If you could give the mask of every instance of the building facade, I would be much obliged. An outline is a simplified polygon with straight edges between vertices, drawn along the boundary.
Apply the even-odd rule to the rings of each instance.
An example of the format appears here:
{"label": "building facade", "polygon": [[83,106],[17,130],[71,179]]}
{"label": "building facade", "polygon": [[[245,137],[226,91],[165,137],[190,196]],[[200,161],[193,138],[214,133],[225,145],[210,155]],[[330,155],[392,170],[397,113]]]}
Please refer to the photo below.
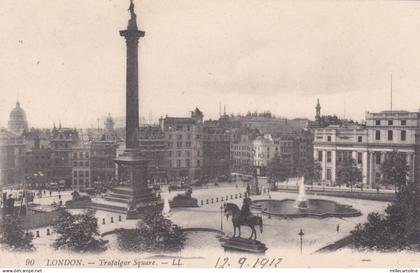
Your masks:
{"label": "building facade", "polygon": [[50,146],[52,151],[52,175],[51,179],[55,182],[58,182],[64,180],[67,187],[70,187],[72,183],[72,178],[73,158],[72,149],[73,145],[77,145],[79,142],[79,138],[77,130],[68,128],[61,128],[61,125],[58,129],[54,128],[52,131]]}
{"label": "building facade", "polygon": [[321,177],[327,184],[335,185],[336,181],[337,163],[346,158],[352,158],[361,170],[363,177],[363,184],[374,187],[382,180],[381,165],[385,159],[387,153],[394,152],[398,152],[406,154],[407,164],[410,168],[410,179],[414,179],[418,180],[419,175],[419,163],[415,155],[419,155],[420,135],[420,112],[394,111],[383,111],[378,113],[366,113],[366,125],[336,126],[332,126],[316,129],[315,133],[314,148],[314,158],[321,163],[322,172]]}
{"label": "building facade", "polygon": [[91,180],[93,184],[98,183],[107,183],[111,181],[116,178],[116,166],[114,160],[117,155],[117,148],[118,144],[116,142],[109,140],[94,140],[89,143],[90,147],[90,166]]}
{"label": "building facade", "polygon": [[6,186],[22,184],[24,181],[24,164],[25,144],[22,137],[5,129],[0,129],[0,186]]}
{"label": "building facade", "polygon": [[24,169],[25,173],[25,181],[28,186],[32,188],[45,188],[51,178],[52,171],[51,162],[52,151],[49,146],[49,137],[45,137],[47,136],[41,132],[37,132],[33,131],[25,135],[25,165]]}
{"label": "building facade", "polygon": [[220,125],[219,122],[214,123],[210,122],[205,122],[203,129],[203,176],[207,178],[218,178],[227,179],[230,175],[230,134],[229,130]]}
{"label": "building facade", "polygon": [[72,150],[72,189],[77,190],[82,190],[86,188],[90,188],[92,185],[92,180],[90,163],[91,157],[91,149],[89,144],[80,144],[76,145],[73,145]]}
{"label": "building facade", "polygon": [[167,141],[164,133],[158,125],[144,125],[139,128],[139,142],[140,152],[142,156],[150,161],[148,167],[148,180],[153,184],[159,184],[166,183],[167,179],[167,161],[166,157],[167,147]]}
{"label": "building facade", "polygon": [[191,113],[191,117],[167,117],[160,119],[160,128],[164,133],[167,144],[166,160],[167,164],[167,171],[168,181],[174,181],[180,179],[198,179],[202,177],[203,157],[203,113],[197,108]]}

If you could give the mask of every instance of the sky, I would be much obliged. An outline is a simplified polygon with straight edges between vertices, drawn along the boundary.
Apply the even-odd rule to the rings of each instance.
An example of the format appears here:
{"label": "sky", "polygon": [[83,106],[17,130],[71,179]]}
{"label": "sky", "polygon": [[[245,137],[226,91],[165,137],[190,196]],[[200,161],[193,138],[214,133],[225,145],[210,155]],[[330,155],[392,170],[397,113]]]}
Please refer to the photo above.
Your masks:
{"label": "sky", "polygon": [[[152,116],[156,120],[161,116],[187,116],[196,106],[203,111],[206,119],[218,117],[220,102],[225,105],[228,113],[242,113],[269,110],[276,115],[289,118],[314,118],[316,99],[320,99],[323,114],[334,114],[357,120],[363,119],[366,111],[373,112],[390,109],[390,74],[393,80],[393,109],[415,111],[419,110],[420,70],[420,3],[413,1],[291,1],[263,0],[135,0],[139,27],[147,33],[139,45],[140,115],[147,117]],[[113,116],[124,116],[125,110],[125,42],[118,32],[127,26],[129,1],[119,0],[0,0],[0,126],[6,127],[10,112],[18,98],[26,113],[30,127],[50,127],[60,121],[65,127],[83,127],[96,126],[97,118],[102,118],[109,113]]]}

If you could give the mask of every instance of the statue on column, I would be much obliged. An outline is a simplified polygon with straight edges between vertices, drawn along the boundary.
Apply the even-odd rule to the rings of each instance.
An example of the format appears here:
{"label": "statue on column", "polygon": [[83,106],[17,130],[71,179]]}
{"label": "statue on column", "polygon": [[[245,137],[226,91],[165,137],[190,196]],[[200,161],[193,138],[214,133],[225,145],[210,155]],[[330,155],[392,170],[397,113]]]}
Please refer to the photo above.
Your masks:
{"label": "statue on column", "polygon": [[130,5],[128,11],[130,12],[130,16],[131,16],[128,23],[128,29],[137,29],[137,24],[136,15],[134,9],[134,0],[130,0]]}

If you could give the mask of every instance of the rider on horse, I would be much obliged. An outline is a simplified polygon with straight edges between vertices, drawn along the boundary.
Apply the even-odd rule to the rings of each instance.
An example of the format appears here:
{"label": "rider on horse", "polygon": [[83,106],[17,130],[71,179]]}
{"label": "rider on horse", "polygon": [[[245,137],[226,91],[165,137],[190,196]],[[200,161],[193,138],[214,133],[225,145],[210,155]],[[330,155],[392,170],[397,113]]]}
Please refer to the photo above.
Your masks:
{"label": "rider on horse", "polygon": [[250,206],[252,202],[252,201],[249,197],[245,197],[243,200],[243,203],[240,214],[240,221],[242,222],[246,220],[248,216],[251,216],[252,214],[250,210]]}

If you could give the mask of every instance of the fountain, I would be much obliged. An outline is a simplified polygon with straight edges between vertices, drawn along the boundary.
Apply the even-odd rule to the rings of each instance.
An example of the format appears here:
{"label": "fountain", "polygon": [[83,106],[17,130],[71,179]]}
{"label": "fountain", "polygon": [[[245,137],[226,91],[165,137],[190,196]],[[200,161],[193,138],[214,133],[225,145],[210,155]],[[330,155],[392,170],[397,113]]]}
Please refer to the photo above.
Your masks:
{"label": "fountain", "polygon": [[304,177],[302,176],[301,180],[299,182],[299,191],[298,196],[295,202],[295,207],[302,209],[308,208],[308,201],[306,198],[304,181]]}
{"label": "fountain", "polygon": [[270,199],[256,200],[252,202],[252,209],[260,211],[264,214],[268,214],[271,216],[277,216],[290,218],[303,217],[318,217],[322,218],[329,217],[356,217],[361,215],[360,211],[356,210],[352,206],[338,203],[333,201],[321,199],[309,199],[306,195],[305,190],[304,179],[302,176],[298,184],[298,195],[296,199],[284,199],[280,200]]}
{"label": "fountain", "polygon": [[167,218],[170,216],[171,209],[170,206],[167,196],[164,201],[164,207],[163,205],[162,215]]}

